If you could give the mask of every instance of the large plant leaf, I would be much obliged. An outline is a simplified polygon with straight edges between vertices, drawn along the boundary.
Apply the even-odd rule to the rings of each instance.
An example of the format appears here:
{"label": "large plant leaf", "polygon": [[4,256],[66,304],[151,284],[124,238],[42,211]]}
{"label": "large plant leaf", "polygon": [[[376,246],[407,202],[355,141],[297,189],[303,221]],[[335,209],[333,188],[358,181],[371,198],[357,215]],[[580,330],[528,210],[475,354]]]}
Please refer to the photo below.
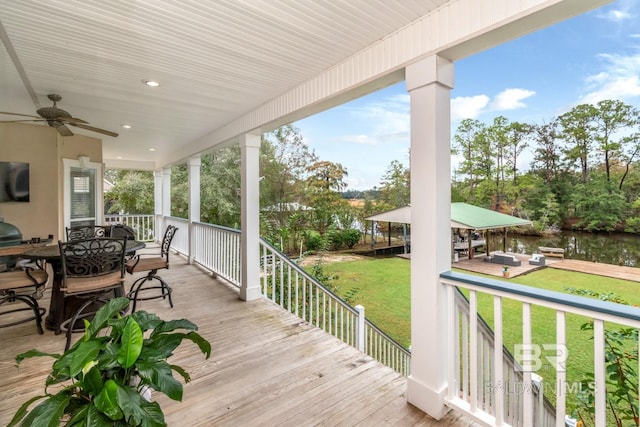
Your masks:
{"label": "large plant leaf", "polygon": [[102,390],[94,399],[94,403],[97,409],[106,415],[112,420],[119,420],[123,418],[123,412],[118,405],[117,394],[119,387],[116,382],[111,379],[106,381]]}
{"label": "large plant leaf", "polygon": [[26,352],[20,354],[15,357],[16,365],[17,366],[24,360],[29,358],[38,357],[50,357],[58,359],[62,356],[59,354],[49,353],[45,353],[40,351],[36,349],[33,349]]}
{"label": "large plant leaf", "polygon": [[145,340],[142,353],[140,356],[141,359],[152,360],[165,360],[172,355],[174,350],[178,347],[186,335],[182,333],[172,333],[170,334],[164,334]]}
{"label": "large plant leaf", "polygon": [[145,414],[141,407],[142,403],[142,398],[138,391],[131,387],[125,387],[127,386],[118,388],[116,396],[118,404],[123,412],[124,418],[130,425],[140,425]]}
{"label": "large plant leaf", "polygon": [[96,408],[93,404],[87,405],[86,417],[85,421],[82,425],[82,427],[113,427],[119,425],[116,420],[115,422],[106,416]]}
{"label": "large plant leaf", "polygon": [[98,357],[99,368],[103,370],[113,369],[119,366],[118,359],[118,354],[120,350],[120,344],[116,343],[110,341],[100,353]]}
{"label": "large plant leaf", "polygon": [[95,410],[95,406],[94,408],[93,405],[83,405],[74,413],[68,422],[65,427],[72,427],[78,425],[83,426],[87,425],[86,421],[88,410],[90,406]]}
{"label": "large plant leaf", "polygon": [[97,357],[100,351],[104,346],[102,342],[93,340],[89,341],[84,341],[72,350],[72,357],[70,365],[70,376],[75,377],[80,373],[87,363],[93,362]]}
{"label": "large plant leaf", "polygon": [[205,355],[205,358],[208,359],[211,354],[211,344],[199,334],[195,332],[189,332],[184,338],[189,340],[196,344]]}
{"label": "large plant leaf", "polygon": [[194,331],[198,329],[197,325],[185,319],[178,319],[165,322],[164,321],[155,327],[150,337],[152,338],[162,333],[171,332],[177,329],[183,329],[187,330]]}
{"label": "large plant leaf", "polygon": [[121,366],[125,368],[130,368],[139,357],[143,343],[143,333],[139,325],[133,318],[129,317],[122,333],[121,344],[118,354],[118,361]]}
{"label": "large plant leaf", "polygon": [[171,367],[168,363],[160,361],[138,361],[136,365],[139,375],[145,384],[149,385],[156,390],[163,393],[173,400],[182,401],[183,388],[182,384],[173,377]]}
{"label": "large plant leaf", "polygon": [[155,402],[151,403],[144,400],[136,390],[130,387],[119,387],[117,395],[117,400],[124,414],[124,418],[129,425],[142,425],[154,427],[166,425],[163,414],[159,405]]}
{"label": "large plant leaf", "polygon": [[166,426],[163,413],[158,403],[156,402],[147,402],[143,399],[141,407],[145,414],[142,420],[142,427],[162,427]]}
{"label": "large plant leaf", "polygon": [[156,314],[150,313],[143,311],[137,311],[129,316],[133,317],[140,326],[143,331],[154,329],[163,322]]}
{"label": "large plant leaf", "polygon": [[7,427],[12,427],[18,424],[23,417],[27,414],[27,409],[32,403],[36,401],[48,397],[45,395],[40,396],[36,396],[23,403],[14,416],[10,422]]}
{"label": "large plant leaf", "polygon": [[64,413],[65,409],[68,406],[70,399],[69,393],[59,393],[44,400],[29,413],[24,419],[21,424],[22,426],[37,427],[55,427],[59,426],[61,417]]}
{"label": "large plant leaf", "polygon": [[83,381],[83,387],[90,395],[95,396],[100,393],[104,386],[100,371],[97,367],[93,366],[89,371],[84,374]]}
{"label": "large plant leaf", "polygon": [[185,381],[185,383],[187,383],[191,381],[191,378],[189,374],[181,367],[177,365],[171,365],[169,366],[173,369],[172,370],[178,373],[182,376]]}
{"label": "large plant leaf", "polygon": [[119,316],[119,312],[125,309],[129,304],[129,298],[112,298],[105,305],[101,307],[95,315],[87,331],[87,335],[91,338],[95,337],[98,332],[107,326],[109,319]]}

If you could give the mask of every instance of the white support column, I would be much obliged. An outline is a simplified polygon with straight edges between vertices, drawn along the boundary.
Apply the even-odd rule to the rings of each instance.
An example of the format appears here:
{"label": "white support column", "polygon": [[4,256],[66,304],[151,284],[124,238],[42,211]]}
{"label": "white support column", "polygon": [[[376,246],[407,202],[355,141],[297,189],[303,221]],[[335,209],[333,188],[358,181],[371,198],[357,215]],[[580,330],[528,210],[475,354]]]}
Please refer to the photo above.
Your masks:
{"label": "white support column", "polygon": [[162,185],[162,220],[159,229],[157,230],[156,241],[160,241],[164,234],[164,230],[166,221],[165,219],[171,216],[171,168],[163,168]]}
{"label": "white support column", "polygon": [[193,222],[199,222],[200,220],[201,207],[200,192],[200,172],[201,160],[200,156],[190,158],[188,163],[189,169],[189,214],[188,218],[189,222],[188,229],[189,252],[188,256],[189,264],[193,263],[195,256],[196,240],[194,234]]}
{"label": "white support column", "polygon": [[240,298],[246,301],[262,298],[259,276],[259,241],[260,235],[259,212],[259,160],[261,137],[255,134],[245,134],[240,137],[241,162],[241,277]]}
{"label": "white support column", "polygon": [[436,55],[406,67],[406,87],[410,94],[411,134],[411,241],[411,347],[412,351],[411,374],[408,380],[407,400],[436,419],[442,418],[448,410],[444,403],[447,390],[447,370],[450,356],[447,349],[447,302],[445,286],[439,284],[439,274],[451,268],[450,207],[450,91],[453,86],[453,63]]}
{"label": "white support column", "polygon": [[154,172],[154,241],[159,239],[158,235],[161,233],[162,226],[163,204],[163,170],[158,170]]}

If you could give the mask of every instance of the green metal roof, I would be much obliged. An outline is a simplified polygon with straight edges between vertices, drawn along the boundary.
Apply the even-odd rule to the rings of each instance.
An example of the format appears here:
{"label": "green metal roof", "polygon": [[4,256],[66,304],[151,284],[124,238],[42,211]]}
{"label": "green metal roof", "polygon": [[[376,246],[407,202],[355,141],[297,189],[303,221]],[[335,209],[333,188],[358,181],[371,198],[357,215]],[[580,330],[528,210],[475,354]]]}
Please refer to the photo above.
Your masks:
{"label": "green metal roof", "polygon": [[531,224],[531,221],[472,205],[464,203],[452,203],[451,208],[452,228],[483,229],[490,229],[512,227]]}
{"label": "green metal roof", "polygon": [[[512,227],[531,224],[531,221],[487,209],[464,203],[451,203],[451,228],[474,229],[479,230]],[[367,220],[383,222],[411,223],[411,210],[409,205],[404,207],[371,216],[366,218]]]}

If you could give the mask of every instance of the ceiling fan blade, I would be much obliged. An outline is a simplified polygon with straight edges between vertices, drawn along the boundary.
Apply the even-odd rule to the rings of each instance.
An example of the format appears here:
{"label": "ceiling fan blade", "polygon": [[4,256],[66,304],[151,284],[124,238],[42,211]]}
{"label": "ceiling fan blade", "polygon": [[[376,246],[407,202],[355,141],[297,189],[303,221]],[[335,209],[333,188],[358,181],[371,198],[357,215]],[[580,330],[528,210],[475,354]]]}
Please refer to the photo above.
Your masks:
{"label": "ceiling fan blade", "polygon": [[81,123],[82,124],[88,124],[89,122],[83,120],[78,118],[70,117],[60,117],[55,120],[65,121],[63,122],[68,122],[71,124]]}
{"label": "ceiling fan blade", "polygon": [[30,119],[28,120],[0,120],[0,123],[15,123],[32,122],[41,122],[46,120],[40,119]]}
{"label": "ceiling fan blade", "polygon": [[41,119],[41,117],[32,115],[23,114],[8,112],[0,112],[0,114],[4,114],[18,116],[26,117],[30,117],[38,119]]}
{"label": "ceiling fan blade", "polygon": [[80,123],[69,123],[70,125],[84,129],[103,134],[114,137],[118,137],[118,133],[113,132],[106,130],[101,129],[90,126]]}
{"label": "ceiling fan blade", "polygon": [[73,136],[73,134],[69,128],[63,124],[58,125],[54,126],[58,132],[61,136]]}

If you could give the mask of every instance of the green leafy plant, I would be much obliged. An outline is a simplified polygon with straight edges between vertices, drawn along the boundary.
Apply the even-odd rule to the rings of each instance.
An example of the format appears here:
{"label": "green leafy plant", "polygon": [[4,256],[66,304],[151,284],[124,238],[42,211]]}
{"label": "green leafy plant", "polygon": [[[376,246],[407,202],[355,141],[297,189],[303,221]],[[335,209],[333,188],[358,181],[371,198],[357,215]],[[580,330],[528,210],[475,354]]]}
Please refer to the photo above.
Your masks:
{"label": "green leafy plant", "polygon": [[[149,401],[141,395],[150,388],[164,394],[173,400],[182,401],[183,386],[173,375],[174,370],[188,383],[191,378],[183,368],[169,364],[167,360],[184,339],[193,341],[208,359],[211,353],[211,344],[196,332],[197,326],[186,319],[163,321],[154,314],[140,311],[124,317],[119,314],[129,303],[128,298],[116,298],[111,300],[100,309],[90,323],[85,320],[85,332],[83,338],[63,354],[52,354],[31,350],[16,356],[17,364],[28,358],[45,356],[55,358],[54,363],[45,383],[45,394],[33,398],[23,404],[8,426],[56,426],[62,424],[69,426],[166,426],[164,415],[158,403]],[[49,393],[49,387],[56,385],[56,394]],[[30,411],[29,407],[37,401],[41,402]]]}
{"label": "green leafy plant", "polygon": [[[610,328],[604,330],[607,395],[607,404],[609,411],[609,416],[607,425],[615,423],[618,427],[640,425],[640,419],[638,405],[638,330],[633,328],[621,328],[616,329]],[[577,395],[578,405],[575,414],[585,426],[595,425],[595,375],[591,372],[587,372],[581,382],[581,392]],[[613,293],[600,293],[583,289],[565,288],[569,292],[580,295],[620,304],[628,304]],[[593,321],[588,321],[581,326],[582,330],[593,331]]]}

